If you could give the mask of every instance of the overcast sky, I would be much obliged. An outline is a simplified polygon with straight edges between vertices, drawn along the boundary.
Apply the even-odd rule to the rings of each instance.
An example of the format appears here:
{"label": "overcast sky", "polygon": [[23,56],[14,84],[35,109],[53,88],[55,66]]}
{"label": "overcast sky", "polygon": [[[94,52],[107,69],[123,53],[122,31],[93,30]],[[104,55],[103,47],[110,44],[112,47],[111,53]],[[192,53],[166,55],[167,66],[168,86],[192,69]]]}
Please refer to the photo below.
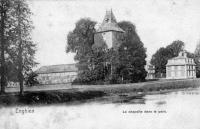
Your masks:
{"label": "overcast sky", "polygon": [[155,53],[158,48],[164,47],[170,43],[175,40],[181,40],[185,42],[186,46],[186,50],[193,52],[198,41],[200,41],[200,0],[48,0],[29,0],[31,10],[34,14],[33,16],[33,20],[35,28],[33,32],[33,39],[38,45],[38,49],[37,53],[36,58],[40,65],[38,66],[58,64],[74,63],[73,56],[75,55],[71,53],[66,54],[65,49],[67,44],[66,39],[68,32],[74,29],[76,22],[81,18],[88,17],[100,23],[101,23],[107,10],[112,8],[114,14],[118,22],[123,20],[130,21],[136,25],[136,30],[142,41],[147,49],[147,53],[149,60],[154,52]]}

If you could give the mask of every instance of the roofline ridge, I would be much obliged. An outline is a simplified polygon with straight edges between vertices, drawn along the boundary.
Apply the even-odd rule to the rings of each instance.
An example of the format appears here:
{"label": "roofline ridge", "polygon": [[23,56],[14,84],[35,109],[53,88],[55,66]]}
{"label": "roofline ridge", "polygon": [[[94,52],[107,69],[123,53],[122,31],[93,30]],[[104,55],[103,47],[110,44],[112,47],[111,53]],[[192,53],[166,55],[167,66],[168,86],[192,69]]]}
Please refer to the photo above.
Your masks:
{"label": "roofline ridge", "polygon": [[[46,66],[53,66],[66,65],[72,65],[77,63],[71,63],[69,64],[60,64],[48,65],[43,65]],[[43,66],[42,65],[42,67],[43,67]]]}

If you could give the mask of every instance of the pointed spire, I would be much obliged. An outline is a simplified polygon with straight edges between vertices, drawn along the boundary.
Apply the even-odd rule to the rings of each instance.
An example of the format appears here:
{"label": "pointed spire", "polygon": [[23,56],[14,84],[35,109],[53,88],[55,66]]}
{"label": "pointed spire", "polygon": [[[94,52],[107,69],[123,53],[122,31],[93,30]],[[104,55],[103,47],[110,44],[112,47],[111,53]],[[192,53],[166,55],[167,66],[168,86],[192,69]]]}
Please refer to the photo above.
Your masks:
{"label": "pointed spire", "polygon": [[112,9],[110,10],[106,10],[106,14],[102,23],[97,31],[98,32],[112,31],[125,32],[117,25],[117,21],[112,11]]}
{"label": "pointed spire", "polygon": [[110,23],[117,23],[116,19],[112,11],[112,9],[110,10],[106,10],[106,14],[103,21],[103,24]]}

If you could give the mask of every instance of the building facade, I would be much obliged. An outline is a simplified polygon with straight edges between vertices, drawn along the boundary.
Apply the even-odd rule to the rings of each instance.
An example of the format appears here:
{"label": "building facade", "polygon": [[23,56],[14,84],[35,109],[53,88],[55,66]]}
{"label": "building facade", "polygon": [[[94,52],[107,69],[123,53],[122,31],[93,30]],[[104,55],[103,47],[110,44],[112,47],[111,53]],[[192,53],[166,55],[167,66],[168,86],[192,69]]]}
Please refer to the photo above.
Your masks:
{"label": "building facade", "polygon": [[145,64],[145,69],[147,73],[146,79],[148,80],[155,79],[155,66],[150,64],[148,61],[146,65]]}
{"label": "building facade", "polygon": [[196,78],[196,70],[194,60],[192,58],[188,58],[187,55],[186,51],[181,51],[179,54],[179,56],[168,60],[168,62],[166,66],[166,78],[169,79],[181,79],[192,78]]}
{"label": "building facade", "polygon": [[78,72],[78,68],[77,70],[76,64],[62,64],[60,65],[54,65],[48,66],[44,66],[35,71],[38,75],[37,79],[39,82],[39,84],[62,84],[74,82],[72,81],[76,79]]}
{"label": "building facade", "polygon": [[118,26],[118,25],[115,17],[111,9],[110,11],[106,11],[106,14],[102,23],[97,30],[97,31],[94,36],[94,40],[95,44],[93,44],[97,47],[101,47],[103,45],[107,45],[105,46],[109,49],[111,48],[115,48],[119,45],[118,40],[118,36],[123,33],[125,32]]}

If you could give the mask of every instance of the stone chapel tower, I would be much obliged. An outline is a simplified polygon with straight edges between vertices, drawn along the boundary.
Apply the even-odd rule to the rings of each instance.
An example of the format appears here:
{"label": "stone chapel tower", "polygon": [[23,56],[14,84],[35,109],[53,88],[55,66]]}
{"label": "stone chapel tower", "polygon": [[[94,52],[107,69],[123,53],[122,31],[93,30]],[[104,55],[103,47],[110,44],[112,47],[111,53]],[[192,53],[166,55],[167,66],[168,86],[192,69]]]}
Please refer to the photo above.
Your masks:
{"label": "stone chapel tower", "polygon": [[106,44],[106,45],[108,49],[117,47],[118,42],[117,40],[117,36],[120,34],[124,33],[124,32],[118,25],[115,17],[111,9],[110,11],[106,11],[106,14],[102,23],[97,30],[97,31],[94,37],[94,41],[97,46],[101,46],[103,43]]}

